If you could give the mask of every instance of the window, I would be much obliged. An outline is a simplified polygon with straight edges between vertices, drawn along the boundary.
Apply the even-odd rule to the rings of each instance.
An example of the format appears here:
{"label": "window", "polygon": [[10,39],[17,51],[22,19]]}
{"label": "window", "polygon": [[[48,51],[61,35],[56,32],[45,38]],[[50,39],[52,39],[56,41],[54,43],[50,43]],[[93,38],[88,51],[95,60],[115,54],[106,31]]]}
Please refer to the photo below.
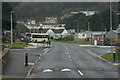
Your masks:
{"label": "window", "polygon": [[34,35],[31,37],[36,38],[47,38],[49,36],[47,35]]}
{"label": "window", "polygon": [[81,35],[84,37],[85,35],[86,34]]}

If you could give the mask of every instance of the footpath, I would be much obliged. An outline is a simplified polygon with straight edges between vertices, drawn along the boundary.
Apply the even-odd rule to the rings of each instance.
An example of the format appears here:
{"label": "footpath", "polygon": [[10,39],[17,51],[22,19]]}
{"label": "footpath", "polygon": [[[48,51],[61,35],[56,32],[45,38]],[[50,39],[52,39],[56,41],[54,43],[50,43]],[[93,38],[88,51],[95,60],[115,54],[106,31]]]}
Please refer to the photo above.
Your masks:
{"label": "footpath", "polygon": [[[33,43],[31,44],[30,43],[30,46],[27,47],[22,49],[10,49],[8,55],[9,56],[7,64],[4,66],[2,73],[2,77],[3,79],[1,80],[5,80],[9,78],[25,78],[31,73],[29,73],[31,69],[35,64],[36,62],[37,64],[37,61],[41,58],[41,54],[43,54],[45,48],[46,50],[46,47],[50,47],[50,46],[39,44],[39,48],[37,44],[37,47],[36,44]],[[29,54],[28,57],[28,66],[25,66],[25,54],[27,53]],[[32,44],[33,44],[34,44],[33,46]]]}

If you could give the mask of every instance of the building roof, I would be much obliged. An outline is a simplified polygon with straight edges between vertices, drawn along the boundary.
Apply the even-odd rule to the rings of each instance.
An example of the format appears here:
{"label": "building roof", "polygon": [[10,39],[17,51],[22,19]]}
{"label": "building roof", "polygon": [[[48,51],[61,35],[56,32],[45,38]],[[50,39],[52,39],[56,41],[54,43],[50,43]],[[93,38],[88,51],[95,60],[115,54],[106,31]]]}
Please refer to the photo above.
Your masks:
{"label": "building roof", "polygon": [[116,30],[111,30],[115,33],[120,33],[120,28],[119,26]]}
{"label": "building roof", "polygon": [[92,31],[91,33],[94,35],[99,35],[106,34],[106,32],[104,31]]}
{"label": "building roof", "polygon": [[55,23],[43,23],[43,25],[58,25]]}
{"label": "building roof", "polygon": [[44,29],[43,28],[42,33],[46,33],[49,29]]}
{"label": "building roof", "polygon": [[64,30],[65,29],[52,29],[54,33],[62,33]]}

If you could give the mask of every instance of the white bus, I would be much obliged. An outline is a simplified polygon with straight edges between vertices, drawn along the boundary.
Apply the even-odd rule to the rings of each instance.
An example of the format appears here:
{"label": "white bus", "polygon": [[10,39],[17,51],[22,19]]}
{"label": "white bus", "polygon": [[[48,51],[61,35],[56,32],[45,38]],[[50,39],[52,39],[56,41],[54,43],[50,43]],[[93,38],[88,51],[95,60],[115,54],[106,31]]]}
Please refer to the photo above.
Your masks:
{"label": "white bus", "polygon": [[34,42],[47,42],[49,37],[48,38],[48,34],[44,33],[32,33],[31,36],[31,41]]}

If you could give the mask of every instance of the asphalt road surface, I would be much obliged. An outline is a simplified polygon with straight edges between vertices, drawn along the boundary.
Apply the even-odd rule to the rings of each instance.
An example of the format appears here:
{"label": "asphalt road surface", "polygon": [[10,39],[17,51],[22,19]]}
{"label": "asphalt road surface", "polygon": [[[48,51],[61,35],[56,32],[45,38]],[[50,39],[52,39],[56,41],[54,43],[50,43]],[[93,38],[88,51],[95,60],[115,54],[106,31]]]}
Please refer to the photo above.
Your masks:
{"label": "asphalt road surface", "polygon": [[29,78],[118,78],[118,66],[115,66],[106,62],[104,62],[98,58],[93,55],[90,54],[90,52],[79,46],[76,46],[65,43],[59,42],[53,42],[53,44],[52,48],[48,51],[41,54],[42,56],[40,60],[34,68]]}
{"label": "asphalt road surface", "polygon": [[[98,47],[85,47],[85,48],[90,50],[94,52],[99,55],[102,55],[107,53],[111,53],[111,47],[100,47],[102,48]],[[112,50],[112,52],[115,52],[115,47],[113,47]]]}

